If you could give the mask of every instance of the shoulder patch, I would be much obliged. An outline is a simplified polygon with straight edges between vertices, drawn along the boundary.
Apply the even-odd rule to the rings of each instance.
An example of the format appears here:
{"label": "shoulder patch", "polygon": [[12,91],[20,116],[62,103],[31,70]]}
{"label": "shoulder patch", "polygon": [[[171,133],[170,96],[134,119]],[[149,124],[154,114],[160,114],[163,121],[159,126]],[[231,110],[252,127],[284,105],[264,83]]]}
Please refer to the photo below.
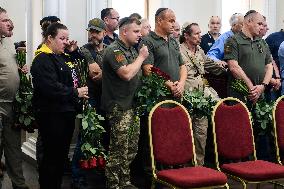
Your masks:
{"label": "shoulder patch", "polygon": [[114,52],[115,58],[118,63],[125,61],[126,59],[122,52],[123,51],[118,50],[114,50]]}
{"label": "shoulder patch", "polygon": [[226,54],[230,54],[232,52],[232,48],[230,44],[226,44],[224,48],[224,53]]}

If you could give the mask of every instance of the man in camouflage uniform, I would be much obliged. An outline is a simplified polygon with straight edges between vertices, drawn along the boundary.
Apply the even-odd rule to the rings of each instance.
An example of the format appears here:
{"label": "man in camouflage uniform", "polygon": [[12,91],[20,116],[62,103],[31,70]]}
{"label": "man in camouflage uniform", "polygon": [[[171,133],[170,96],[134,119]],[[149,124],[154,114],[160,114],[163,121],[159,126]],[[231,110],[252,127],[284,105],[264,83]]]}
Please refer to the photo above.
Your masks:
{"label": "man in camouflage uniform", "polygon": [[248,100],[253,103],[257,102],[259,98],[263,96],[263,92],[270,81],[272,77],[273,66],[272,65],[271,55],[267,45],[259,36],[261,30],[263,26],[264,19],[262,15],[255,11],[249,11],[245,16],[244,21],[244,25],[241,33],[236,34],[229,39],[225,45],[224,50],[225,54],[224,59],[228,61],[228,64],[231,74],[229,78],[229,84],[228,88],[229,96],[235,97],[241,99],[239,100],[245,101],[245,97],[237,91],[233,90],[230,86],[233,79],[239,79],[243,80],[246,84],[249,90]]}
{"label": "man in camouflage uniform", "polygon": [[[183,29],[181,37],[181,43],[180,48],[183,60],[187,69],[187,77],[185,85],[185,90],[193,91],[197,89],[204,92],[205,96],[210,96],[217,101],[219,98],[217,92],[213,88],[209,86],[204,77],[205,72],[209,72],[213,74],[218,75],[225,71],[225,70],[220,63],[215,62],[206,56],[200,46],[201,38],[201,31],[197,23],[191,23]],[[208,120],[206,116],[201,116],[194,115],[192,120],[193,126],[193,130],[196,150],[197,162],[199,166],[204,164],[205,151],[207,135],[208,124]]]}
{"label": "man in camouflage uniform", "polygon": [[138,73],[144,60],[148,57],[148,50],[146,46],[141,48],[138,55],[136,50],[133,47],[138,41],[141,36],[140,30],[141,30],[140,21],[135,18],[129,18],[127,17],[122,19],[119,24],[119,38],[106,49],[103,58],[103,67],[102,88],[102,107],[106,112],[106,116],[111,127],[109,153],[106,169],[107,184],[109,189],[132,188],[136,188],[131,184],[129,166],[136,154],[138,146],[139,128],[132,129],[135,116],[133,110],[133,103],[134,95],[139,83]]}

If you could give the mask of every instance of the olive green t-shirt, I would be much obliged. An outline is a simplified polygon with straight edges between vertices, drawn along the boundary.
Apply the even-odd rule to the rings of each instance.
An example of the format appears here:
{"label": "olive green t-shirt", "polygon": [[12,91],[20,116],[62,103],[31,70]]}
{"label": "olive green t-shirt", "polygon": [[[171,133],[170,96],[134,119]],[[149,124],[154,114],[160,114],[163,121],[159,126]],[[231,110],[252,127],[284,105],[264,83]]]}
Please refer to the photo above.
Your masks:
{"label": "olive green t-shirt", "polygon": [[263,39],[259,38],[252,40],[246,36],[241,32],[229,38],[224,47],[224,60],[236,60],[245,73],[248,76],[255,86],[262,83],[265,75],[265,65],[271,63],[271,54],[266,43]]}
{"label": "olive green t-shirt", "polygon": [[172,81],[178,81],[180,78],[180,66],[184,64],[181,55],[178,42],[173,38],[169,36],[167,41],[162,37],[157,35],[155,32],[151,31],[148,36],[144,37],[140,43],[139,48],[140,46],[140,49],[143,44],[147,46],[148,47],[149,55],[143,63],[144,64],[151,64],[156,67],[160,69],[166,73],[170,76]]}
{"label": "olive green t-shirt", "polygon": [[139,82],[138,74],[128,81],[123,80],[118,76],[117,71],[120,67],[133,63],[136,59],[138,55],[136,50],[132,47],[126,47],[124,43],[119,39],[118,39],[106,48],[103,57],[103,64],[102,87],[102,94],[101,103],[102,109],[110,113],[116,104],[117,106],[123,110],[127,110],[132,108],[134,96]]}

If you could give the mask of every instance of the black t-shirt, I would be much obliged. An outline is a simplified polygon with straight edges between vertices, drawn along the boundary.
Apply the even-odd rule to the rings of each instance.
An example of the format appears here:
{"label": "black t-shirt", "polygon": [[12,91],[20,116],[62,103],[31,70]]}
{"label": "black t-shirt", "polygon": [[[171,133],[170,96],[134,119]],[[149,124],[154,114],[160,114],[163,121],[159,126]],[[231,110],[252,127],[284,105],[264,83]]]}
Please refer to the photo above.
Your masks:
{"label": "black t-shirt", "polygon": [[214,37],[213,39],[213,35],[212,37],[211,35],[209,32],[207,33],[206,34],[202,36],[200,46],[204,52],[206,55],[207,53],[213,45],[215,42]]}

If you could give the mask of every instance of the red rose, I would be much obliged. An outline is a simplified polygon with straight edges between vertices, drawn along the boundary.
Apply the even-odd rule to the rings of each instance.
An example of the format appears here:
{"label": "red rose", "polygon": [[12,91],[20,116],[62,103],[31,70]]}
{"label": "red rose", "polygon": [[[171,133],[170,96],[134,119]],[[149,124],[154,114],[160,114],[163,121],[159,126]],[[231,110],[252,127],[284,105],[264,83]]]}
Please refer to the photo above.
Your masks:
{"label": "red rose", "polygon": [[102,169],[104,169],[106,165],[106,159],[104,157],[100,156],[99,155],[97,162],[98,160],[98,167]]}
{"label": "red rose", "polygon": [[79,162],[80,168],[85,169],[89,169],[89,165],[88,160],[80,160]]}
{"label": "red rose", "polygon": [[169,75],[158,68],[153,66],[152,68],[151,66],[151,71],[161,77],[167,81],[168,80],[170,80],[170,76]]}
{"label": "red rose", "polygon": [[89,159],[89,168],[96,168],[97,166],[97,158],[95,157],[93,157]]}

